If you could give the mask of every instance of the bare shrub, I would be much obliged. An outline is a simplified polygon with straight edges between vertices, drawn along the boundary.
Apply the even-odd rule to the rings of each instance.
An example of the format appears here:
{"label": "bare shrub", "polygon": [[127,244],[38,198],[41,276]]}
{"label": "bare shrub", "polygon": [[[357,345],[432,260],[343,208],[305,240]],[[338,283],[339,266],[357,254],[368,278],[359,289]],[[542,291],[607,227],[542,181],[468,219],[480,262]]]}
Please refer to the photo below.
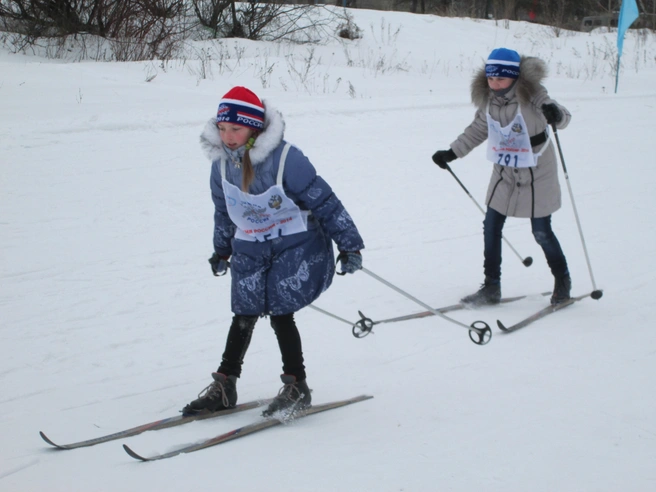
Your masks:
{"label": "bare shrub", "polygon": [[226,21],[226,16],[231,2],[227,0],[191,0],[194,13],[200,25],[206,28],[211,34],[211,38],[218,38],[221,31],[221,27]]}
{"label": "bare shrub", "polygon": [[[173,55],[182,39],[184,28],[185,0],[6,0],[0,3],[0,16],[6,24],[12,25],[16,32],[23,35],[22,41],[26,45],[34,45],[40,40],[45,39],[51,53],[55,45],[74,45],[80,35],[86,36],[91,35],[109,40],[113,53],[113,58],[120,61],[165,58]],[[55,51],[54,56],[61,56]]]}
{"label": "bare shrub", "polygon": [[204,27],[210,38],[241,38],[270,41],[286,40],[298,43],[315,43],[335,34],[337,22],[344,21],[344,17],[333,13],[322,6],[285,3],[281,0],[276,0],[265,3],[247,2],[238,2],[227,0],[191,0],[194,12],[200,25]]}
{"label": "bare shrub", "polygon": [[337,26],[337,34],[339,38],[353,40],[362,38],[363,33],[361,29],[356,25],[351,14],[350,14],[345,9],[343,21]]}

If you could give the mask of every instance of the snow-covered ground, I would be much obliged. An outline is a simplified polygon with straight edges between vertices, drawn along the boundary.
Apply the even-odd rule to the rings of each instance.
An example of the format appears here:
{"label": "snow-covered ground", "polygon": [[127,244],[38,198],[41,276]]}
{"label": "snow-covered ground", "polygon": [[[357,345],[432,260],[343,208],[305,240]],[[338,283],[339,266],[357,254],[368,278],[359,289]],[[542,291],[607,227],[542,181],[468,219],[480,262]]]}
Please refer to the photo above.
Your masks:
{"label": "snow-covered ground", "polygon": [[[614,94],[615,33],[555,33],[544,26],[385,12],[352,10],[364,38],[312,47],[229,40],[213,50],[224,53],[224,65],[185,61],[129,63],[63,62],[0,51],[0,491],[193,491],[204,490],[277,491],[651,491],[656,489],[656,344],[652,287],[656,278],[656,170],[652,142],[656,128],[656,38],[630,32],[625,42],[618,94]],[[207,260],[212,251],[212,206],[208,182],[210,165],[199,149],[198,135],[223,94],[234,85],[247,85],[285,114],[287,139],[301,148],[340,196],[365,238],[364,266],[431,306],[451,305],[482,282],[482,214],[451,176],[431,163],[432,152],[446,147],[474,117],[468,88],[471,76],[493,48],[501,46],[544,58],[550,66],[549,93],[573,113],[572,124],[559,134],[597,288],[605,290],[601,301],[587,299],[510,336],[498,333],[497,318],[511,324],[545,305],[539,295],[507,306],[450,314],[465,325],[483,319],[495,332],[487,346],[474,345],[462,327],[436,317],[376,326],[374,335],[355,340],[348,325],[307,308],[297,315],[315,404],[370,393],[375,399],[311,417],[227,444],[149,464],[135,462],[122,451],[122,442],[146,456],[211,437],[257,419],[257,410],[67,452],[54,451],[39,438],[39,429],[61,443],[99,436],[174,415],[208,383],[219,362],[230,320],[229,279],[212,277]],[[337,279],[315,305],[354,322],[359,310],[375,320],[424,310],[363,272]],[[521,255],[535,258],[528,269],[506,247],[502,291],[507,296],[551,290],[553,282],[527,220],[509,219],[504,234]],[[280,355],[268,320],[259,321],[239,384],[240,402],[274,395],[280,386]],[[576,295],[594,288],[562,171],[564,206],[554,217],[554,226],[569,260]],[[478,202],[482,204],[491,169],[482,147],[451,166]]]}

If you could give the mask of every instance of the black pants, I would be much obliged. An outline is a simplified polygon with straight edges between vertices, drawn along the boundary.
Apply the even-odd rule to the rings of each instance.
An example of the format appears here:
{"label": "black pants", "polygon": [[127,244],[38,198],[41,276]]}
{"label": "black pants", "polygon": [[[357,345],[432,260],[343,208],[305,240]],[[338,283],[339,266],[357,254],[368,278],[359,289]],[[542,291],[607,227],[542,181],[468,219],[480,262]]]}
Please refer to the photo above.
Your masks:
{"label": "black pants", "polygon": [[[300,334],[295,323],[293,313],[283,315],[271,316],[271,325],[276,335],[283,363],[283,373],[295,376],[298,381],[304,381],[306,377]],[[252,335],[258,316],[234,315],[228,335],[225,350],[218,371],[229,376],[240,377],[244,358],[250,344]]]}

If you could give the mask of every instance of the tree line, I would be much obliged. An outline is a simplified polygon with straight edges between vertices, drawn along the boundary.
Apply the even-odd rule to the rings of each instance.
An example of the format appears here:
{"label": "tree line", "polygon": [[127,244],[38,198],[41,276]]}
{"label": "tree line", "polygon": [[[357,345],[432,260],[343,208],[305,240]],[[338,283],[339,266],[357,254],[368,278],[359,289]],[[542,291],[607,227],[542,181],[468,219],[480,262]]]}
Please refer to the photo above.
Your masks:
{"label": "tree line", "polygon": [[[493,19],[526,20],[563,28],[576,29],[580,24],[582,18],[588,16],[611,14],[619,12],[623,0],[395,0],[394,5],[398,8],[416,13],[433,13],[439,15]],[[656,0],[636,0],[640,13],[648,15],[656,15]]]}
{"label": "tree line", "polygon": [[[252,1],[238,2],[231,0],[0,0],[0,25],[4,31],[20,33],[28,44],[42,38],[64,38],[83,34],[97,36],[121,44],[129,50],[128,59],[168,58],[181,40],[200,35],[205,38],[222,38],[237,37],[255,40],[289,38],[308,42],[317,41],[318,24],[330,24],[335,18],[326,20],[326,16],[312,16],[317,0],[275,0],[262,3]],[[450,16],[534,21],[562,28],[577,29],[582,17],[619,11],[621,0],[359,0],[369,8],[381,8]],[[338,34],[347,38],[357,27],[352,25],[346,10]],[[637,0],[640,12],[656,15],[656,0]],[[358,7],[358,0],[348,0],[347,6]],[[344,5],[343,0],[335,0],[336,6]]]}

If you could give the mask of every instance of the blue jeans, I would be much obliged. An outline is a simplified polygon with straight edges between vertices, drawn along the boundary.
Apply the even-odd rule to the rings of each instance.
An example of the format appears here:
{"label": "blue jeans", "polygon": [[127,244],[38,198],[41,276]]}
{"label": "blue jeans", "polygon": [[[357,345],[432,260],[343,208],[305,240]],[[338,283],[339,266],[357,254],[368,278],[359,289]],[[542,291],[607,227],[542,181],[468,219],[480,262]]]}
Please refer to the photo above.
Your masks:
{"label": "blue jeans", "polygon": [[[487,282],[499,283],[501,276],[502,248],[502,231],[507,217],[493,209],[488,207],[483,224],[484,228],[484,271]],[[531,218],[532,233],[536,241],[542,248],[549,266],[554,277],[561,277],[569,274],[567,262],[558,240],[551,227],[551,215],[539,218]]]}

